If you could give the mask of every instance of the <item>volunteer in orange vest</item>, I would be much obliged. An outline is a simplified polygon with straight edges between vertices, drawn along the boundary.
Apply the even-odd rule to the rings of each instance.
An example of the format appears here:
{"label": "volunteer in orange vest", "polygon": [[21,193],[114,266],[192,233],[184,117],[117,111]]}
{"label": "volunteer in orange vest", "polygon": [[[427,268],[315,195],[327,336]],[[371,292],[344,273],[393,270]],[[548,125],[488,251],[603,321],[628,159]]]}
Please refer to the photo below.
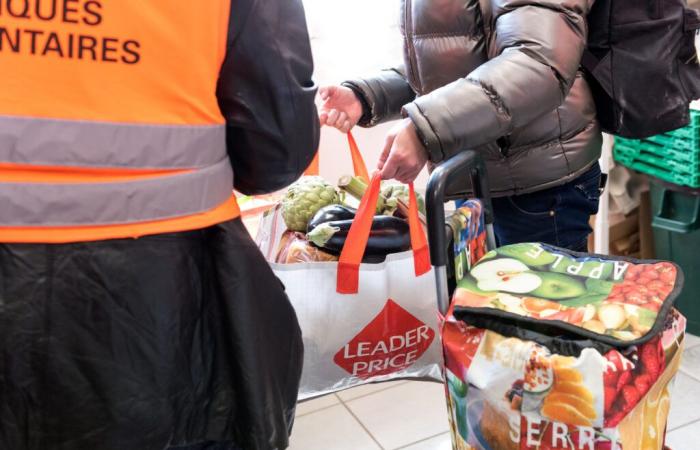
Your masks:
{"label": "volunteer in orange vest", "polygon": [[242,225],[232,188],[251,195],[282,189],[299,177],[313,158],[319,139],[310,47],[301,0],[0,0],[0,450],[159,450],[174,448],[269,450],[286,448],[294,413],[303,352],[297,319],[284,291]]}

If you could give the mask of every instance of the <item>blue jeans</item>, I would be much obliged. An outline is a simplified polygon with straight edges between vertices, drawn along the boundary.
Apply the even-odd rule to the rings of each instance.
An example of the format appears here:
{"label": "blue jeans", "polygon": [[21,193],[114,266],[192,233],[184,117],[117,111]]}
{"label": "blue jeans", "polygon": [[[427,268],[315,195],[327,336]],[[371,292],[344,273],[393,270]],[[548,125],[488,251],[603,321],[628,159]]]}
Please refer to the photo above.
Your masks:
{"label": "blue jeans", "polygon": [[601,171],[597,162],[593,167],[576,179],[564,185],[528,194],[493,199],[495,222],[494,226],[499,246],[523,242],[540,242],[580,252],[587,252],[587,239],[592,230],[589,223],[590,217],[598,212],[601,187]]}

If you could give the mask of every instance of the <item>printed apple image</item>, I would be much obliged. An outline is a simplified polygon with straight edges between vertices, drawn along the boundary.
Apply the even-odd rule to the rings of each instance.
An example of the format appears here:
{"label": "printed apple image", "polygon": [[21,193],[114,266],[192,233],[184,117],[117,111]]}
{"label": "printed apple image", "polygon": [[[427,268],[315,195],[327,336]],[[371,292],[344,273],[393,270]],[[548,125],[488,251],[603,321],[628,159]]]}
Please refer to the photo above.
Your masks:
{"label": "printed apple image", "polygon": [[627,315],[623,306],[616,304],[606,304],[599,307],[597,316],[599,321],[604,325],[607,330],[620,330],[627,319]]}
{"label": "printed apple image", "polygon": [[529,293],[533,296],[553,300],[562,300],[581,296],[585,294],[586,290],[584,284],[578,280],[569,276],[557,273],[542,272],[536,274],[541,280],[541,284],[534,290]]}
{"label": "printed apple image", "polygon": [[532,297],[524,297],[523,300],[523,306],[529,313],[550,315],[557,312],[561,309],[561,305],[558,303],[543,299]]}
{"label": "printed apple image", "polygon": [[490,251],[484,255],[482,257],[479,261],[479,263],[492,259],[498,256],[498,254],[496,250],[492,250]]}
{"label": "printed apple image", "polygon": [[509,258],[503,258],[482,262],[473,269],[470,274],[476,280],[478,289],[485,291],[493,291],[506,292],[516,294],[523,294],[536,290],[542,283],[540,276],[530,271],[528,266],[518,260]]}
{"label": "printed apple image", "polygon": [[590,293],[601,294],[607,295],[610,294],[615,284],[609,281],[590,278],[586,279],[586,287]]}
{"label": "printed apple image", "polygon": [[608,294],[588,294],[583,296],[565,300],[560,301],[560,304],[564,306],[569,307],[575,308],[589,305],[596,306],[601,304],[608,298]]}
{"label": "printed apple image", "polygon": [[604,324],[598,320],[592,319],[594,320],[585,321],[582,325],[583,328],[598,334],[605,334],[606,332],[606,328]]}
{"label": "printed apple image", "polygon": [[468,290],[480,295],[488,297],[497,294],[497,291],[486,291],[479,288],[477,284],[477,280],[471,275],[467,275],[457,282],[457,287]]}
{"label": "printed apple image", "polygon": [[556,256],[544,250],[540,244],[534,243],[520,243],[502,247],[497,250],[500,255],[518,260],[529,266],[543,266],[551,264],[556,260]]}
{"label": "printed apple image", "polygon": [[527,316],[528,312],[522,307],[522,298],[518,296],[511,295],[511,294],[502,292],[498,294],[496,299],[493,303],[494,307],[510,313],[515,314],[522,316]]}
{"label": "printed apple image", "polygon": [[560,313],[561,309],[561,307],[557,308],[559,309],[547,309],[542,311],[538,313],[539,318],[546,319],[548,319]]}
{"label": "printed apple image", "polygon": [[630,341],[638,339],[641,337],[641,333],[637,332],[628,331],[624,330],[620,331],[613,330],[612,333],[613,337],[623,341]]}
{"label": "printed apple image", "polygon": [[461,288],[457,288],[453,296],[453,301],[456,306],[477,308],[486,307],[490,305],[492,297],[483,296],[468,289]]}
{"label": "printed apple image", "polygon": [[596,317],[597,311],[596,307],[594,305],[588,304],[582,309],[584,313],[582,319],[583,322],[587,322],[592,320]]}
{"label": "printed apple image", "polygon": [[484,291],[478,288],[476,280],[472,276],[467,274],[462,279],[457,282],[457,288],[453,296],[454,301],[456,305],[466,307],[486,307],[490,305],[491,300],[495,297],[498,292],[488,291]]}
{"label": "printed apple image", "polygon": [[628,319],[633,331],[643,334],[647,333],[652,329],[657,317],[656,313],[647,309],[634,305],[625,304],[623,306]]}

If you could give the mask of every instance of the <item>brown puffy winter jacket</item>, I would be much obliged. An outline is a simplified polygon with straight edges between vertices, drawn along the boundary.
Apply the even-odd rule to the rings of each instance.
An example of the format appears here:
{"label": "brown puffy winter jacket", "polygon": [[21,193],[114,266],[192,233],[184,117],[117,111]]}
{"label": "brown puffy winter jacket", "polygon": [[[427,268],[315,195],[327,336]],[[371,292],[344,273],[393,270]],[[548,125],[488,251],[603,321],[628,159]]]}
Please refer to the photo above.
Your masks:
{"label": "brown puffy winter jacket", "polygon": [[594,0],[402,0],[401,30],[404,36],[404,67],[386,70],[373,77],[344,82],[359,95],[365,106],[365,113],[359,125],[370,126],[397,118],[402,114],[411,118],[434,163],[438,163],[464,149],[477,148],[486,158],[493,195],[500,196],[530,192],[566,183],[581,174],[599,158],[602,141],[591,93],[579,67],[587,36],[586,17]]}

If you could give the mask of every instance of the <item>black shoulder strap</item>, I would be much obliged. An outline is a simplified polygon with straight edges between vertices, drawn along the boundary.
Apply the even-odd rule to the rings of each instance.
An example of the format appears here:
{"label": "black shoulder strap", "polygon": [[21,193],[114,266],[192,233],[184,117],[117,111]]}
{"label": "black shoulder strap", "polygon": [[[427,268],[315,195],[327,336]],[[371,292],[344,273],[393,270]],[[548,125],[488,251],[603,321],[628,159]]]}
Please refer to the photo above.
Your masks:
{"label": "black shoulder strap", "polygon": [[593,54],[590,50],[586,48],[583,53],[581,62],[581,66],[592,75],[594,74],[597,67],[601,60]]}
{"label": "black shoulder strap", "polygon": [[612,76],[610,73],[609,63],[610,65],[609,53],[602,58],[599,58],[588,49],[585,49],[582,56],[581,67],[596,81],[598,86],[603,89],[610,99],[614,99],[612,81]]}

